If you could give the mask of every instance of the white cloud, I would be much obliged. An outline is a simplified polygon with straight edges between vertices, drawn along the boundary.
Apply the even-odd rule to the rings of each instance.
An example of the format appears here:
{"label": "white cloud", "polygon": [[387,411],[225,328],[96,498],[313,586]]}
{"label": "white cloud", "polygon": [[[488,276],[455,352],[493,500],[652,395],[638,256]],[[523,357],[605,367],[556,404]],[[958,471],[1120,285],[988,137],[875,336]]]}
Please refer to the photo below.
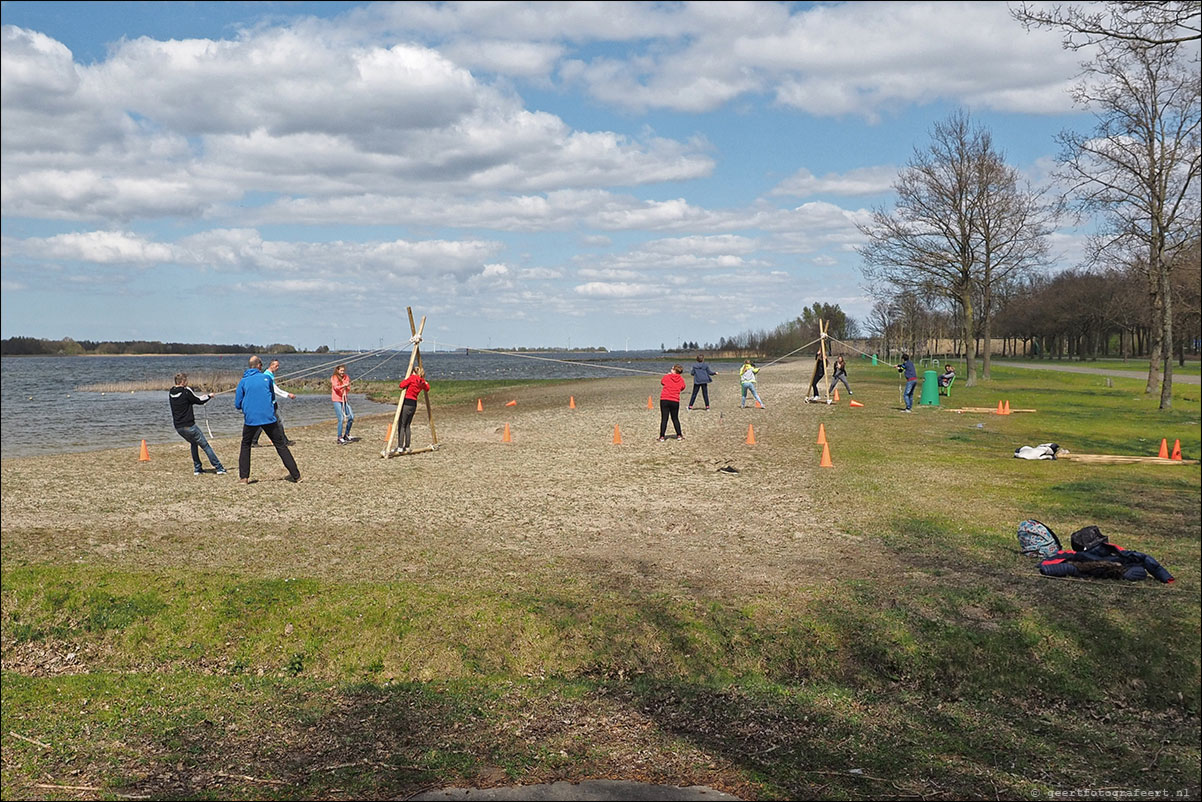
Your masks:
{"label": "white cloud", "polygon": [[841,174],[830,172],[819,178],[806,168],[802,168],[772,189],[769,194],[773,196],[789,196],[806,197],[825,194],[840,196],[857,196],[872,195],[889,192],[898,174],[897,168],[892,166],[872,166],[853,169]]}

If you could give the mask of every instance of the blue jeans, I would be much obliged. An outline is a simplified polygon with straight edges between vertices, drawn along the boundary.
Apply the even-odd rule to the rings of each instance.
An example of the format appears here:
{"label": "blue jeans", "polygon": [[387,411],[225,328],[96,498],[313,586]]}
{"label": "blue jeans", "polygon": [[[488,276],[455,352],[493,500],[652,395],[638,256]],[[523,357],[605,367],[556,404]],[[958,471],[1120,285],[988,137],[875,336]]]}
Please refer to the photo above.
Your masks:
{"label": "blue jeans", "polygon": [[750,391],[756,402],[763,406],[763,402],[758,395],[755,382],[742,382],[742,401],[741,406],[745,407],[746,405],[748,391]]}
{"label": "blue jeans", "polygon": [[189,427],[177,427],[176,431],[180,436],[191,444],[191,454],[194,464],[194,472],[202,472],[202,465],[198,451],[203,448],[213,468],[217,470],[223,470],[223,466],[200,429],[196,424]]}
{"label": "blue jeans", "polygon": [[353,423],[354,417],[353,412],[348,402],[334,402],[334,407],[338,416],[338,439],[349,439],[351,427]]}
{"label": "blue jeans", "polygon": [[917,384],[917,379],[907,380],[904,394],[905,408],[909,411],[912,407],[914,390]]}

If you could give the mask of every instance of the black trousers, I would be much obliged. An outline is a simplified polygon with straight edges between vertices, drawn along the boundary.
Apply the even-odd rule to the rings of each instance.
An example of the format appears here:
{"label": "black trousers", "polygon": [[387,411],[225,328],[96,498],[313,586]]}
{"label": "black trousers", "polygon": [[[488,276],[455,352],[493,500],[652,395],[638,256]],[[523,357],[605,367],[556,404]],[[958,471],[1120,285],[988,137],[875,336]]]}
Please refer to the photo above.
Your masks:
{"label": "black trousers", "polygon": [[[288,439],[283,429],[282,418],[279,411],[278,402],[273,402],[273,410],[281,429],[281,435],[286,443]],[[261,433],[261,429],[255,432],[252,442],[252,446],[258,446],[259,444]]]}
{"label": "black trousers", "polygon": [[661,399],[660,404],[661,415],[660,436],[661,438],[665,436],[667,424],[670,416],[673,423],[676,435],[678,437],[682,436],[682,432],[679,420],[679,409],[680,405],[679,401],[672,401]]}
{"label": "black trousers", "polygon": [[400,423],[401,432],[398,438],[400,447],[406,449],[410,448],[411,438],[411,423],[416,412],[417,407],[417,403],[415,399],[406,399],[402,404]]}
{"label": "black trousers", "polygon": [[694,383],[692,393],[688,406],[692,408],[696,399],[699,389],[703,396],[705,406],[708,408],[710,404],[708,394],[708,383]]}
{"label": "black trousers", "polygon": [[282,426],[277,421],[261,426],[244,425],[239,456],[239,479],[248,479],[250,475],[251,455],[251,443],[255,434],[261,431],[265,432],[274,446],[283,464],[294,481],[300,479],[300,473],[296,463],[287,445]]}

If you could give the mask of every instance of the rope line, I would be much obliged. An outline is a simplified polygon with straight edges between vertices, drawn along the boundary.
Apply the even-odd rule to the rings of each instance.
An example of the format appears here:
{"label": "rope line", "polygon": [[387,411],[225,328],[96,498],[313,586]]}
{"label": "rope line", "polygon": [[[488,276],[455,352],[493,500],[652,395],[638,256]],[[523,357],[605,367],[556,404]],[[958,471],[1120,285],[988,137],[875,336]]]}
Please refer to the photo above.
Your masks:
{"label": "rope line", "polygon": [[557,359],[549,357],[542,357],[528,354],[459,345],[448,343],[453,348],[470,348],[474,351],[512,357],[551,362],[576,366],[621,371],[646,375],[659,375],[659,371],[650,371],[578,361]]}

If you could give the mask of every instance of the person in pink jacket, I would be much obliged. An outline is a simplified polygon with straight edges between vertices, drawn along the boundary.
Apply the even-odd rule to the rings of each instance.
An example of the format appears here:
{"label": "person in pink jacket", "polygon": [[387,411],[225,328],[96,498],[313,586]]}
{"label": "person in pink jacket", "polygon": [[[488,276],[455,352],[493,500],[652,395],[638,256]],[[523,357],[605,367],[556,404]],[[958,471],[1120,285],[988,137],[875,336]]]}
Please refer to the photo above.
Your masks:
{"label": "person in pink jacket", "polygon": [[348,398],[349,387],[351,380],[347,374],[345,365],[338,365],[331,377],[331,396],[338,418],[338,433],[337,440],[338,444],[346,444],[352,442],[350,432],[354,417]]}
{"label": "person in pink jacket", "polygon": [[411,423],[417,408],[417,400],[421,392],[430,390],[430,385],[426,379],[423,367],[418,366],[413,373],[399,383],[399,388],[405,391],[400,416],[400,430],[398,434],[398,447],[394,453],[401,454],[408,452],[411,446]]}
{"label": "person in pink jacket", "polygon": [[664,441],[668,419],[671,418],[674,426],[677,440],[684,440],[679,419],[680,395],[686,388],[685,381],[682,376],[683,369],[680,364],[676,364],[661,380],[662,390],[660,400],[661,420],[659,441]]}

